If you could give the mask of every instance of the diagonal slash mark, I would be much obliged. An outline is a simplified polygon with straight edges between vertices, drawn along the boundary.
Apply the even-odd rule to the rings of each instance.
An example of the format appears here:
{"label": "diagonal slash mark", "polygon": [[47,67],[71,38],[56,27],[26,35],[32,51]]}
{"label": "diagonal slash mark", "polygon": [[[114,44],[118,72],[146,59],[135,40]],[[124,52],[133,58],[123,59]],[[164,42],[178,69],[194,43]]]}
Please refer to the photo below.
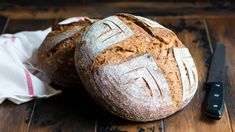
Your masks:
{"label": "diagonal slash mark", "polygon": [[161,97],[163,97],[162,92],[158,83],[157,82],[157,81],[154,77],[153,75],[147,67],[146,69],[151,76],[155,82],[157,86],[157,88],[160,93]]}

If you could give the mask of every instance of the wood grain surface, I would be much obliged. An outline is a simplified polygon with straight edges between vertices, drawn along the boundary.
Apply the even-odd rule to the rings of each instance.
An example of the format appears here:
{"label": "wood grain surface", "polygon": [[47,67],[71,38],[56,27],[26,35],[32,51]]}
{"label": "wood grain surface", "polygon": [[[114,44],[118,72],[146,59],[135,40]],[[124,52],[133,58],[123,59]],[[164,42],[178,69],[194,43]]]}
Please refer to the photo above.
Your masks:
{"label": "wood grain surface", "polygon": [[[61,17],[62,18],[66,18],[76,16],[89,16],[94,18],[98,18],[115,14],[116,13],[122,13],[122,12],[145,16],[151,16],[172,17],[177,18],[181,17],[188,18],[202,18],[200,17],[209,18],[217,18],[222,16],[225,17],[235,16],[234,12],[235,10],[235,5],[230,2],[221,3],[211,2],[181,2],[183,3],[175,2],[157,2],[149,1],[145,2],[131,1],[133,2],[122,1],[114,2],[110,1],[110,2],[99,3],[99,2],[74,5],[74,4],[55,6],[56,4],[50,5],[52,6],[44,5],[39,6],[35,5],[26,5],[28,6],[13,4],[2,4],[0,11],[0,15],[8,17],[12,19],[22,19],[35,18],[33,19],[41,18],[48,19]],[[17,15],[14,13],[17,12]]]}
{"label": "wood grain surface", "polygon": [[[45,0],[36,1],[26,0],[17,0],[19,1],[13,0],[1,0],[0,4],[1,3],[14,4],[25,5],[23,6],[34,5],[66,5],[70,5],[72,4],[77,5],[89,3],[98,2],[103,2],[101,3],[110,2],[145,2],[147,1],[146,0],[66,0],[66,2],[63,1],[65,0],[49,0],[51,1]],[[212,2],[217,3],[232,2],[232,0],[219,0],[221,1],[213,0],[147,0],[148,1],[167,2],[176,2],[180,3],[187,2]]]}
{"label": "wood grain surface", "polygon": [[164,130],[164,125],[163,120],[154,121],[150,122],[142,123],[128,121],[120,118],[100,109],[97,113],[98,122],[97,127],[97,132],[156,132],[158,131],[163,132]]}
{"label": "wood grain surface", "polygon": [[22,20],[9,20],[6,27],[5,33],[14,33],[22,31],[30,31],[39,30],[43,30],[49,27],[55,23],[56,21],[56,19],[37,19],[39,20],[31,19],[26,19]]}
{"label": "wood grain surface", "polygon": [[[53,97],[49,99],[45,99],[37,100],[36,103],[34,111],[32,115],[32,122],[29,131],[38,132],[47,132],[57,131],[55,132],[66,131],[73,132],[77,131],[86,132],[94,132],[96,128],[96,122],[97,124],[96,115],[96,111],[98,107],[88,95],[84,89],[81,86],[76,89],[62,89],[63,93],[60,95]],[[58,88],[58,86],[53,85],[53,86]]]}
{"label": "wood grain surface", "polygon": [[5,101],[0,107],[0,120],[1,118],[0,125],[0,131],[3,132],[13,132],[17,130],[18,131],[23,131],[21,132],[27,131],[28,127],[28,123],[29,123],[33,107],[34,102],[31,102],[24,104],[16,106],[16,105],[8,101]]}
{"label": "wood grain surface", "polygon": [[226,49],[227,70],[227,94],[226,92],[227,96],[226,101],[228,112],[230,119],[232,130],[235,131],[235,102],[234,104],[235,96],[235,51],[234,53],[235,47],[235,27],[234,22],[235,24],[235,18],[228,18],[226,19],[208,19],[207,22],[208,27],[212,43],[214,45],[219,42],[223,43],[225,45]]}
{"label": "wood grain surface", "polygon": [[[235,103],[233,102],[235,99],[234,93],[235,64],[235,45],[233,44],[235,41],[235,13],[229,11],[230,15],[212,17],[215,12],[211,14],[205,14],[198,17],[191,16],[185,17],[183,13],[177,15],[181,17],[170,17],[162,15],[152,14],[145,13],[144,10],[140,11],[140,15],[146,16],[157,21],[175,32],[183,43],[188,47],[196,63],[199,74],[199,86],[196,94],[193,99],[186,108],[167,118],[157,121],[143,123],[127,121],[111,114],[97,106],[87,93],[80,85],[78,89],[67,89],[61,88],[52,84],[54,87],[62,89],[63,93],[52,98],[36,100],[20,105],[16,105],[8,101],[6,101],[0,105],[0,132],[16,132],[20,131],[31,132],[39,132],[43,131],[54,132],[75,132],[79,131],[84,132],[154,132],[206,132],[210,131],[215,132],[230,132],[235,131]],[[216,42],[222,42],[225,44],[227,52],[227,71],[228,83],[226,107],[222,120],[214,121],[207,118],[202,113],[206,91],[203,87],[207,77],[208,68],[210,64],[213,46]],[[52,15],[52,18],[35,15],[35,18],[19,17],[16,19],[11,19],[4,17],[0,17],[0,33],[13,33],[24,30],[32,30],[45,29],[59,20],[54,18],[60,17],[64,18],[77,13],[75,11],[71,14]],[[111,13],[101,11],[97,13],[100,18]],[[85,9],[83,13],[89,16],[96,16],[91,12],[85,12]],[[41,11],[35,11],[36,15]],[[163,13],[168,13],[163,11]]]}
{"label": "wood grain surface", "polygon": [[5,29],[7,25],[6,22],[7,24],[8,19],[5,17],[0,16],[0,34],[4,33]]}

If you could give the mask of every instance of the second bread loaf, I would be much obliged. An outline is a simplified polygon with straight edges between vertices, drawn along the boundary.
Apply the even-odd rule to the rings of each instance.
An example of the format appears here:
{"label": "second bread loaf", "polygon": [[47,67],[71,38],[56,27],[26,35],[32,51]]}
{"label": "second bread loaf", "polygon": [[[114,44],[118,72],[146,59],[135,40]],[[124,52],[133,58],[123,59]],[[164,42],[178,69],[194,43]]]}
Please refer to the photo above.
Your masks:
{"label": "second bread loaf", "polygon": [[83,33],[85,29],[89,27],[92,23],[93,22],[89,19],[84,19],[73,23],[61,25],[55,25],[52,27],[52,31],[48,34],[46,38],[38,50],[38,59],[40,63],[39,68],[46,73],[47,73],[52,82],[60,86],[67,87],[75,87],[79,85],[81,83],[74,64],[74,56],[75,42],[79,41],[80,37]]}

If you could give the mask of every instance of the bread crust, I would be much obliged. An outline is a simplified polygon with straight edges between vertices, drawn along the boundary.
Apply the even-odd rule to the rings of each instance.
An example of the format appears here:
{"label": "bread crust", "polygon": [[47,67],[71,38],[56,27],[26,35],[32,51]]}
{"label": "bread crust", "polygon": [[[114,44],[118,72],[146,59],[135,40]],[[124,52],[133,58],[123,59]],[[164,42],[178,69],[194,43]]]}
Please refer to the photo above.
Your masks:
{"label": "bread crust", "polygon": [[51,81],[60,86],[67,87],[73,87],[75,88],[81,85],[81,82],[77,73],[74,63],[74,58],[75,42],[79,41],[81,34],[84,32],[85,28],[89,27],[91,25],[91,21],[90,21],[86,19],[81,20],[81,21],[63,25],[53,25],[52,30],[47,36],[40,47],[39,46],[38,52],[39,68],[47,74],[51,80]]}
{"label": "bread crust", "polygon": [[[80,77],[89,94],[94,98],[96,102],[112,113],[129,120],[143,122],[157,120],[168,116],[178,111],[187,105],[192,98],[196,91],[198,82],[198,77],[196,68],[192,58],[189,52],[172,31],[155,22],[145,18],[128,14],[120,14],[108,17],[93,24],[82,37],[80,41],[76,46],[75,57],[75,64]],[[171,75],[171,70],[173,71],[173,75]],[[166,49],[167,53],[164,52]]]}

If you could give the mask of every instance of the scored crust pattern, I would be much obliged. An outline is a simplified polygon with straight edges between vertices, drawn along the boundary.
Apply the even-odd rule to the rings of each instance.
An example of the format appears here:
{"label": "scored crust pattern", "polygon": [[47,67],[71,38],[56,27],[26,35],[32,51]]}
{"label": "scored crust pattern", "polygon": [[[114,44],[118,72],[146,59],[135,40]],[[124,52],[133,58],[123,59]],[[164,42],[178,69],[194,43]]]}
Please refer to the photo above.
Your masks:
{"label": "scored crust pattern", "polygon": [[[198,83],[197,72],[196,67],[190,54],[187,48],[173,48],[174,55],[177,63],[178,64],[181,75],[181,79],[183,86],[183,97],[182,101],[188,100],[189,99],[193,96],[196,91]],[[186,76],[187,74],[188,76],[188,77]]]}
{"label": "scored crust pattern", "polygon": [[126,62],[116,65],[111,65],[104,67],[100,73],[101,76],[102,73],[112,77],[119,82],[121,92],[122,91],[126,91],[126,93],[123,93],[135,98],[140,101],[146,100],[150,100],[154,99],[156,103],[164,105],[171,105],[172,103],[171,96],[170,98],[170,93],[167,82],[164,76],[161,71],[156,64],[153,58],[153,57],[148,54],[146,54],[132,59]]}
{"label": "scored crust pattern", "polygon": [[168,29],[158,23],[146,18],[139,16],[133,16],[141,20],[149,26],[153,28],[163,28],[168,30]]}
{"label": "scored crust pattern", "polygon": [[[173,47],[166,52],[173,52],[174,60],[178,68],[180,74],[180,78],[178,78],[182,84],[182,95],[177,95],[183,98],[178,102],[174,103],[171,91],[169,87],[169,81],[165,78],[165,73],[158,65],[158,61],[154,55],[153,56],[154,48],[150,51],[142,52],[135,56],[129,55],[128,59],[111,63],[108,61],[105,63],[98,63],[98,65],[94,65],[97,60],[104,51],[108,49],[113,50],[109,48],[119,43],[119,44],[135,35],[135,31],[129,28],[128,22],[126,23],[122,22],[117,16],[111,16],[93,24],[83,36],[79,44],[76,48],[80,51],[75,53],[75,58],[77,61],[76,66],[83,82],[85,82],[85,86],[93,97],[97,99],[96,101],[115,114],[127,119],[137,121],[148,121],[162,118],[174,113],[186,105],[190,100],[196,91],[198,81],[196,68],[192,58],[187,48],[183,47],[180,41],[179,47]],[[153,28],[158,28],[159,31],[166,30],[171,33],[173,32],[152,20],[138,16],[130,16],[134,17],[151,28],[147,33],[152,32]],[[163,43],[167,43],[167,34],[162,33],[165,38],[159,40]],[[178,43],[178,39],[173,42]],[[132,51],[126,51],[131,53]],[[169,40],[170,44],[171,40]]]}
{"label": "scored crust pattern", "polygon": [[[81,45],[81,50],[88,51],[90,52],[86,52],[86,56],[91,60],[94,60],[97,56],[100,53],[105,49],[111,46],[112,45],[117,43],[133,35],[133,32],[124,24],[117,18],[113,16],[112,16],[97,22],[92,25],[89,30],[89,34],[88,34],[81,39],[90,41],[85,45]],[[97,27],[99,27],[99,30],[97,30]]]}

